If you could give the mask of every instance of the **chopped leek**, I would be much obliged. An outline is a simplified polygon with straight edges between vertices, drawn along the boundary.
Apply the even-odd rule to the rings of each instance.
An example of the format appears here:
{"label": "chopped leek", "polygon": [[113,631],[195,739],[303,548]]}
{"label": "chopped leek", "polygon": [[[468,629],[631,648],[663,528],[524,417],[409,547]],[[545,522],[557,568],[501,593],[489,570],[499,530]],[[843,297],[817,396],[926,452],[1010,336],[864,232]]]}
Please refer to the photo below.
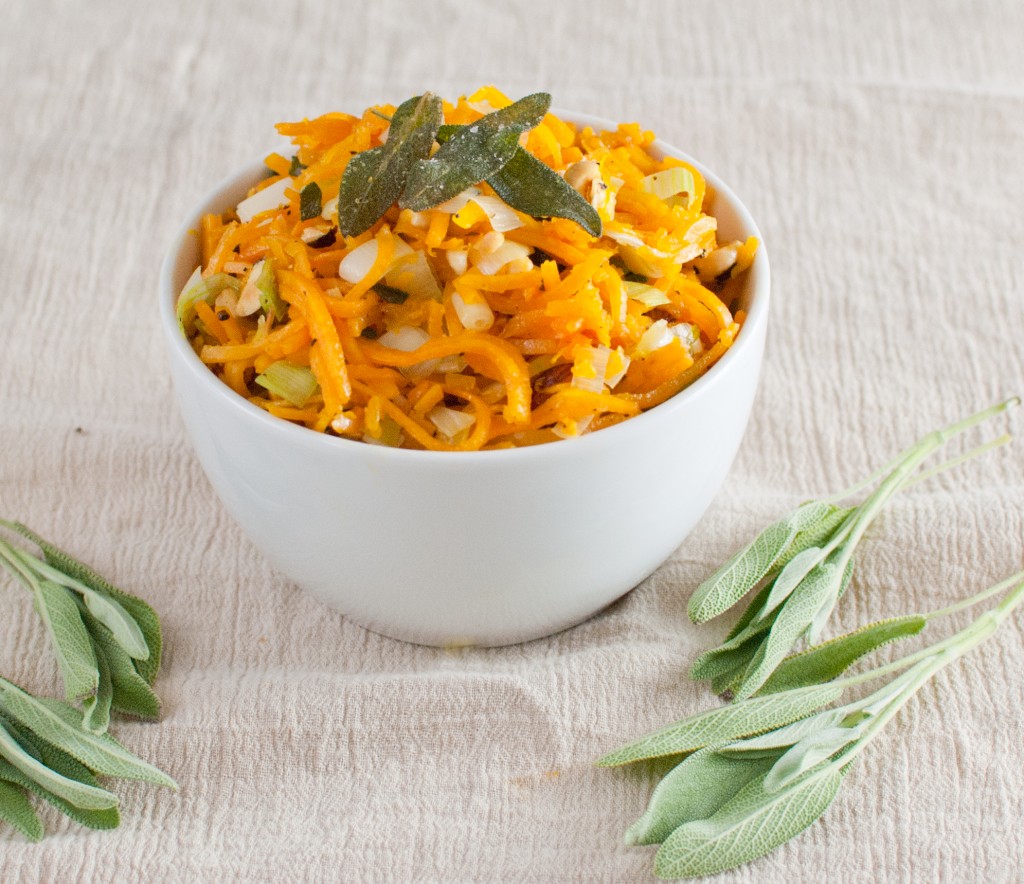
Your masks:
{"label": "chopped leek", "polygon": [[[385,281],[391,287],[408,293],[415,297],[440,301],[442,297],[442,291],[424,252],[408,250],[403,256],[392,263],[391,267],[385,275]],[[396,247],[400,241],[396,236]]]}
{"label": "chopped leek", "polygon": [[271,364],[260,374],[256,376],[255,382],[277,396],[297,407],[303,407],[317,390],[318,383],[313,373],[308,367],[293,364],[285,360],[280,360]]}
{"label": "chopped leek", "polygon": [[671,342],[674,336],[670,330],[666,320],[662,319],[652,324],[643,334],[634,349],[634,357],[643,357],[665,346]]}
{"label": "chopped leek", "polygon": [[374,437],[369,433],[364,433],[362,441],[369,444],[390,447],[400,447],[404,441],[404,435],[399,424],[389,416],[383,415],[380,420],[380,426],[381,434],[379,438]]}
{"label": "chopped leek", "polygon": [[452,444],[456,444],[474,423],[476,419],[474,415],[439,405],[428,411],[427,417],[437,428],[440,433],[448,439]]}
{"label": "chopped leek", "polygon": [[275,275],[272,260],[268,258],[264,261],[263,266],[256,282],[260,302],[266,315],[273,315],[278,322],[283,321],[287,315],[288,305],[280,297],[278,293]]}
{"label": "chopped leek", "polygon": [[641,303],[646,307],[645,311],[671,302],[664,292],[657,288],[645,283],[626,280],[624,285],[627,297]]}
{"label": "chopped leek", "polygon": [[641,188],[644,192],[651,193],[663,200],[668,200],[681,194],[686,194],[686,202],[680,202],[685,208],[689,208],[696,194],[696,183],[692,173],[684,167],[676,166],[647,176],[641,181]]}
{"label": "chopped leek", "polygon": [[500,269],[508,264],[521,258],[528,258],[532,251],[530,247],[513,241],[506,241],[493,252],[475,258],[474,265],[479,272],[485,275],[495,275]]}
{"label": "chopped leek", "polygon": [[196,304],[201,300],[211,304],[226,287],[237,293],[241,288],[241,282],[230,274],[218,273],[204,279],[198,266],[186,283],[177,301],[176,312],[180,329],[186,337],[190,337],[195,330]]}

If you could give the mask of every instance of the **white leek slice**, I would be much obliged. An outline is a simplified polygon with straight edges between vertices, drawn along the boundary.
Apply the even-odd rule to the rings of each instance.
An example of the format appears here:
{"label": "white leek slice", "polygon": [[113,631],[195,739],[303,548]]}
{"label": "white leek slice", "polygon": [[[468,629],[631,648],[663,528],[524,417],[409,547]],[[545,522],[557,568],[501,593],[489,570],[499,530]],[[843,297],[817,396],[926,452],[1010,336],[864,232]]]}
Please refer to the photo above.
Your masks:
{"label": "white leek slice", "polygon": [[435,208],[435,210],[450,214],[456,214],[472,201],[486,214],[493,230],[503,232],[521,227],[523,223],[515,211],[505,203],[497,197],[483,195],[478,187],[470,187]]}
{"label": "white leek slice", "polygon": [[630,361],[619,348],[612,350],[604,345],[595,347],[578,347],[574,352],[573,376],[571,384],[573,388],[601,394],[606,386],[612,390],[625,374]]}
{"label": "white leek slice", "polygon": [[464,208],[472,198],[481,194],[480,188],[475,187],[470,187],[465,190],[435,207],[435,210],[449,214],[454,214]]}
{"label": "white leek slice", "polygon": [[246,223],[259,214],[285,205],[289,202],[284,192],[289,189],[294,189],[294,179],[286,176],[238,203],[236,211],[240,221]]}
{"label": "white leek slice", "polygon": [[[395,261],[390,269],[385,275],[386,284],[416,297],[427,299],[442,300],[442,291],[424,252],[410,250],[406,256]],[[401,241],[396,239],[396,244]]]}
{"label": "white leek slice", "polygon": [[284,359],[270,364],[261,374],[256,376],[254,382],[298,408],[304,406],[315,392],[319,384],[309,367],[292,364]]}
{"label": "white leek slice", "polygon": [[506,241],[490,254],[475,256],[474,261],[474,266],[481,273],[485,275],[494,275],[503,267],[512,262],[522,258],[529,258],[532,251],[530,247],[516,242]]}
{"label": "white leek slice", "polygon": [[668,258],[667,254],[643,245],[636,247],[620,243],[618,253],[628,270],[643,276],[654,279],[660,278],[664,275],[662,267],[652,261],[651,257]]}
{"label": "white leek slice", "polygon": [[439,405],[430,410],[427,414],[428,418],[449,441],[453,442],[472,427],[476,419],[474,415]]}
{"label": "white leek slice", "polygon": [[430,335],[422,328],[411,326],[404,326],[397,329],[386,332],[378,338],[378,343],[388,348],[408,352],[416,350],[430,339]]}
{"label": "white leek slice", "polygon": [[645,243],[636,233],[629,229],[624,227],[608,225],[603,231],[603,235],[622,245],[631,246],[635,248],[646,247]]}
{"label": "white leek slice", "polygon": [[523,222],[514,210],[497,197],[489,196],[475,196],[471,199],[487,214],[493,231],[501,232],[509,231],[523,226]]}
{"label": "white leek slice", "polygon": [[[411,326],[404,326],[384,333],[378,340],[380,344],[391,349],[400,350],[404,352],[412,352],[431,339],[430,335],[422,328]],[[399,369],[402,374],[412,379],[419,379],[443,370],[454,370],[442,367],[443,360],[439,358],[433,358]]]}
{"label": "white leek slice", "polygon": [[669,328],[670,333],[679,339],[682,344],[692,357],[697,355],[703,352],[703,345],[700,336],[699,329],[694,325],[683,322],[674,325]]}
{"label": "white leek slice", "polygon": [[641,358],[669,344],[674,337],[669,328],[666,320],[662,319],[652,324],[643,334],[633,350],[633,358]]}
{"label": "white leek slice", "polygon": [[625,281],[624,286],[628,298],[643,303],[645,311],[671,302],[664,292],[657,288],[648,284],[634,281]]}

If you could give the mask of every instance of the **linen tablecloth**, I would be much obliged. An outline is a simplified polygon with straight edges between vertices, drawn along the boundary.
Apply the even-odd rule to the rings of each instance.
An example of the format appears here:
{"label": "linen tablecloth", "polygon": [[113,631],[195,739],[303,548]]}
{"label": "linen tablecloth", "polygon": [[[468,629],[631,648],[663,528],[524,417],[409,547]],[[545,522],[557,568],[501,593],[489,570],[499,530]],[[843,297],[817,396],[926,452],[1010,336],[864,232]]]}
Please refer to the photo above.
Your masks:
{"label": "linen tablecloth", "polygon": [[[697,3],[581,2],[151,3],[6,0],[0,32],[0,515],[24,521],[153,604],[163,617],[166,647],[160,724],[114,723],[117,737],[180,781],[180,793],[119,783],[124,823],[116,832],[89,832],[44,809],[48,837],[37,845],[0,829],[0,881],[649,881],[654,850],[621,844],[656,781],[651,770],[596,770],[593,759],[632,737],[717,702],[684,674],[695,653],[720,639],[726,625],[689,626],[684,605],[692,588],[753,532],[805,497],[845,487],[923,433],[1024,389],[1022,236],[1024,225],[1024,5],[1006,2]],[[704,520],[656,574],[596,618],[568,632],[518,647],[454,652],[408,645],[370,633],[316,602],[271,569],[228,517],[198,467],[174,404],[156,319],[156,271],[174,229],[203,192],[275,141],[274,122],[402,100],[427,88],[453,98],[488,82],[515,96],[550,90],[557,106],[640,123],[703,161],[732,185],[761,224],[773,269],[772,324],[758,401],[734,468]],[[794,841],[721,881],[1020,881],[1024,859],[1024,639],[1020,618],[924,689],[855,768],[828,814]],[[871,532],[833,628],[836,632],[885,615],[942,607],[1022,567],[1024,448],[1019,444],[902,493]],[[22,589],[0,580],[0,672],[40,694],[60,692],[45,634]]]}

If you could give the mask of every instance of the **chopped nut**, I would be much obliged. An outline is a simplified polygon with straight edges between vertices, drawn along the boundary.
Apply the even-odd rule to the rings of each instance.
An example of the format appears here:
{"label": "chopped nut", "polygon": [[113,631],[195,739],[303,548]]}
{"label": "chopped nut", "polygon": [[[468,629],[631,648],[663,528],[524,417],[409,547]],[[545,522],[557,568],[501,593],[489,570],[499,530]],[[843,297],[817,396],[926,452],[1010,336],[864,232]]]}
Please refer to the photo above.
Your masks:
{"label": "chopped nut", "polygon": [[585,197],[587,188],[590,184],[601,177],[600,168],[596,161],[589,159],[584,159],[573,164],[566,170],[565,177],[566,182]]}
{"label": "chopped nut", "polygon": [[737,250],[735,244],[728,244],[719,247],[703,258],[699,258],[694,261],[694,266],[703,281],[715,281],[731,270],[737,261]]}

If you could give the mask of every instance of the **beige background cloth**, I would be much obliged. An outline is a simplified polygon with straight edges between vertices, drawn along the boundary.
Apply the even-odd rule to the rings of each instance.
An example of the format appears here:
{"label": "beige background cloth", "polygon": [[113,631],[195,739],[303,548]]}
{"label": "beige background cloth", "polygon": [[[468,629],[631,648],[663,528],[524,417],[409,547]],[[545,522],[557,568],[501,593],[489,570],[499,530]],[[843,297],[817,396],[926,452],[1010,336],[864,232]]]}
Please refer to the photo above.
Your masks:
{"label": "beige background cloth", "polygon": [[[152,603],[163,617],[168,653],[158,688],[166,707],[161,724],[115,723],[117,736],[178,779],[181,793],[119,783],[124,821],[118,832],[92,833],[44,810],[49,837],[38,846],[0,829],[0,881],[650,881],[653,849],[623,847],[621,833],[641,812],[655,781],[651,771],[598,771],[592,760],[631,737],[714,703],[708,689],[683,677],[692,656],[721,637],[726,625],[691,628],[683,611],[690,590],[751,533],[806,496],[846,487],[924,432],[1024,389],[1022,247],[1024,223],[1024,6],[1014,0],[817,3],[411,2],[4,2],[0,32],[0,514],[29,523]],[[736,465],[704,520],[654,576],[599,616],[568,632],[519,647],[451,653],[382,639],[323,607],[274,572],[224,513],[190,450],[170,387],[155,311],[157,265],[180,218],[214,183],[276,142],[274,122],[402,99],[428,88],[452,98],[492,82],[513,96],[547,89],[558,106],[642,123],[706,163],[734,186],[761,224],[773,264],[773,320],[759,397]],[[861,761],[825,818],[788,845],[720,881],[1017,881],[1024,861],[1024,639],[1021,618],[925,688]],[[872,531],[834,630],[883,616],[946,605],[1022,567],[1024,442],[902,494]],[[55,667],[27,597],[5,578],[0,583],[0,671],[35,691],[58,691]]]}

